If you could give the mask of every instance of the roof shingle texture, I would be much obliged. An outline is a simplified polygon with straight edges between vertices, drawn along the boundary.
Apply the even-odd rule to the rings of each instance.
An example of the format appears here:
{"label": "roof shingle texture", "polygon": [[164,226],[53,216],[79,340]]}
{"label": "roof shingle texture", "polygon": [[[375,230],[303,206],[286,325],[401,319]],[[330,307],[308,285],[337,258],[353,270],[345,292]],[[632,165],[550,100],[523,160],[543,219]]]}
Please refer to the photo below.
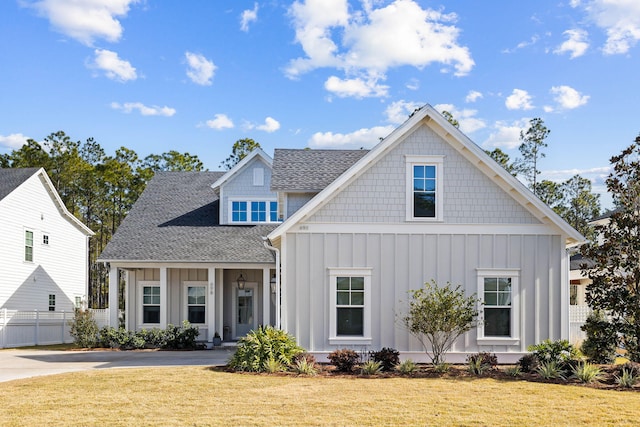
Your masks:
{"label": "roof shingle texture", "polygon": [[0,168],[0,200],[4,199],[9,194],[34,174],[40,169],[38,168]]}
{"label": "roof shingle texture", "polygon": [[274,153],[271,191],[310,192],[318,192],[322,190],[370,151],[366,150],[315,150],[293,149],[276,149]]}
{"label": "roof shingle texture", "polygon": [[223,172],[157,172],[147,186],[100,256],[99,261],[156,261],[197,262],[247,262],[270,263],[274,261],[273,254],[263,246],[262,238],[275,228],[278,224],[260,225],[231,225],[227,226],[219,224],[219,200],[210,185],[224,174]]}

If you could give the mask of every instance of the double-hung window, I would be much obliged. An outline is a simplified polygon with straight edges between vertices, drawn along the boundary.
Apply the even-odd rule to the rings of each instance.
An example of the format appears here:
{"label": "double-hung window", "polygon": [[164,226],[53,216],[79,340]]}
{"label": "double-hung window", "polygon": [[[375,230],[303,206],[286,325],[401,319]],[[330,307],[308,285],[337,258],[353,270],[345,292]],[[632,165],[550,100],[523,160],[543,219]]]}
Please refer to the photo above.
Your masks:
{"label": "double-hung window", "polygon": [[193,324],[206,324],[206,285],[203,283],[185,283],[187,295],[187,320]]}
{"label": "double-hung window", "polygon": [[48,299],[48,310],[51,311],[55,311],[56,305],[56,295],[54,294],[49,294]]}
{"label": "double-hung window", "polygon": [[519,271],[511,269],[502,270],[490,269],[478,269],[478,294],[481,300],[479,325],[478,326],[478,341],[495,341],[495,344],[516,344],[519,337]]}
{"label": "double-hung window", "polygon": [[443,182],[443,156],[420,156],[406,155],[406,181],[407,185],[406,194],[406,219],[410,221],[426,221],[441,220],[443,215]]}
{"label": "double-hung window", "polygon": [[330,343],[366,343],[371,341],[371,314],[370,289],[371,269],[330,269],[330,301],[331,305],[330,322],[331,334]]}
{"label": "double-hung window", "polygon": [[144,285],[142,288],[142,324],[160,324],[160,309],[161,305],[160,290],[160,286],[154,285]]}
{"label": "double-hung window", "polygon": [[24,260],[29,262],[33,262],[33,232],[29,230],[25,230],[25,249]]}
{"label": "double-hung window", "polygon": [[278,205],[277,201],[269,200],[233,200],[230,204],[230,213],[231,223],[263,223],[278,222]]}

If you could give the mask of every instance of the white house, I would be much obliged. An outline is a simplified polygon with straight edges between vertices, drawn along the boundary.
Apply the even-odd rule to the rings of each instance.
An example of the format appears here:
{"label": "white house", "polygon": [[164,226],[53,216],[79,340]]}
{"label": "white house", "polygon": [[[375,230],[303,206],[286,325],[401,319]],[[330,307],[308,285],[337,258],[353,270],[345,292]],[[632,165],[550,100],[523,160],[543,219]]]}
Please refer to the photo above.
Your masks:
{"label": "white house", "polygon": [[28,311],[71,311],[87,296],[88,276],[88,240],[94,233],[67,210],[43,168],[18,168],[14,169],[0,169],[0,309]]}
{"label": "white house", "polygon": [[[262,150],[255,151],[227,173],[160,173],[152,180],[99,259],[110,264],[113,284],[123,274],[127,283],[127,327],[134,329],[178,323],[183,319],[196,320],[209,341],[216,330],[232,341],[260,324],[272,324],[293,334],[300,345],[321,358],[336,349],[347,347],[364,350],[392,347],[416,361],[425,356],[420,345],[398,321],[408,303],[408,291],[432,279],[462,285],[466,293],[480,296],[481,325],[456,341],[448,360],[463,361],[466,355],[480,351],[494,352],[505,362],[518,359],[532,343],[569,337],[569,259],[567,247],[581,243],[584,238],[428,104],[371,150],[276,150],[272,161]],[[110,306],[118,307],[117,292],[110,290]],[[117,310],[111,310],[114,323]]]}

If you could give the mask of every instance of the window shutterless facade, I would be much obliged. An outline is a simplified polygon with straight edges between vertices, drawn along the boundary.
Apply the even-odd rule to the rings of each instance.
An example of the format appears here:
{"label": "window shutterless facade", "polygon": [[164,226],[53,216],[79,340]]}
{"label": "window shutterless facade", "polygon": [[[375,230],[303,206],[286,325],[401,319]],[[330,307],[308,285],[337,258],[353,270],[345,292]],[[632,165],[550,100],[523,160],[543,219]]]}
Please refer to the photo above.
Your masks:
{"label": "window shutterless facade", "polygon": [[142,287],[142,324],[160,324],[160,309],[161,305],[160,290],[160,285],[146,285]]}
{"label": "window shutterless facade", "polygon": [[370,293],[371,269],[329,269],[330,311],[330,343],[343,344],[355,343],[364,344],[370,343],[371,339],[371,298]]}
{"label": "window shutterless facade", "polygon": [[443,212],[443,186],[442,182],[443,178],[443,156],[408,156],[405,157],[406,165],[406,219],[409,221],[437,221],[442,220]]}
{"label": "window shutterless facade", "polygon": [[232,200],[230,203],[230,217],[232,223],[265,223],[278,222],[278,203],[274,200]]}
{"label": "window shutterless facade", "polygon": [[25,249],[24,260],[29,262],[33,262],[33,232],[29,230],[25,230]]}
{"label": "window shutterless facade", "polygon": [[48,310],[51,311],[55,311],[56,302],[56,298],[55,294],[49,294],[48,299]]}
{"label": "window shutterless facade", "polygon": [[519,270],[478,269],[478,295],[481,301],[479,308],[480,314],[478,325],[478,340],[484,343],[488,341],[497,344],[516,344],[519,339],[520,316],[519,311]]}
{"label": "window shutterless facade", "polygon": [[187,304],[186,311],[188,321],[193,324],[206,324],[206,284],[196,283],[185,283],[186,289],[186,300]]}

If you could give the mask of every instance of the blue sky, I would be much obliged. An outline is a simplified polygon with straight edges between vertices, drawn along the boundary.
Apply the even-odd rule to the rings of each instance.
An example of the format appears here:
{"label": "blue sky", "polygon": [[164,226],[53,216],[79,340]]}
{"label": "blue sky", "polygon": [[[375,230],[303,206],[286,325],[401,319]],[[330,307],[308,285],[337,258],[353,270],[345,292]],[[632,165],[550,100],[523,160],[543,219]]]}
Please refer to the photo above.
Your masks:
{"label": "blue sky", "polygon": [[602,191],[610,157],[629,145],[640,131],[638,100],[640,93],[640,2],[635,0],[477,1],[374,0],[254,1],[224,0],[4,0],[0,4],[0,154],[20,147],[28,137],[38,141],[60,129],[76,141],[93,137],[112,155],[120,145],[134,149],[140,156],[174,150],[198,155],[209,170],[217,170],[236,140],[247,137],[258,141],[270,155],[274,148],[369,148],[401,123],[415,107],[427,103],[452,113],[468,136],[485,150],[500,147],[514,158],[518,156],[519,134],[533,117],[542,117],[551,132],[545,157],[540,164],[545,179],[564,180],[577,173],[592,180],[597,191]]}

